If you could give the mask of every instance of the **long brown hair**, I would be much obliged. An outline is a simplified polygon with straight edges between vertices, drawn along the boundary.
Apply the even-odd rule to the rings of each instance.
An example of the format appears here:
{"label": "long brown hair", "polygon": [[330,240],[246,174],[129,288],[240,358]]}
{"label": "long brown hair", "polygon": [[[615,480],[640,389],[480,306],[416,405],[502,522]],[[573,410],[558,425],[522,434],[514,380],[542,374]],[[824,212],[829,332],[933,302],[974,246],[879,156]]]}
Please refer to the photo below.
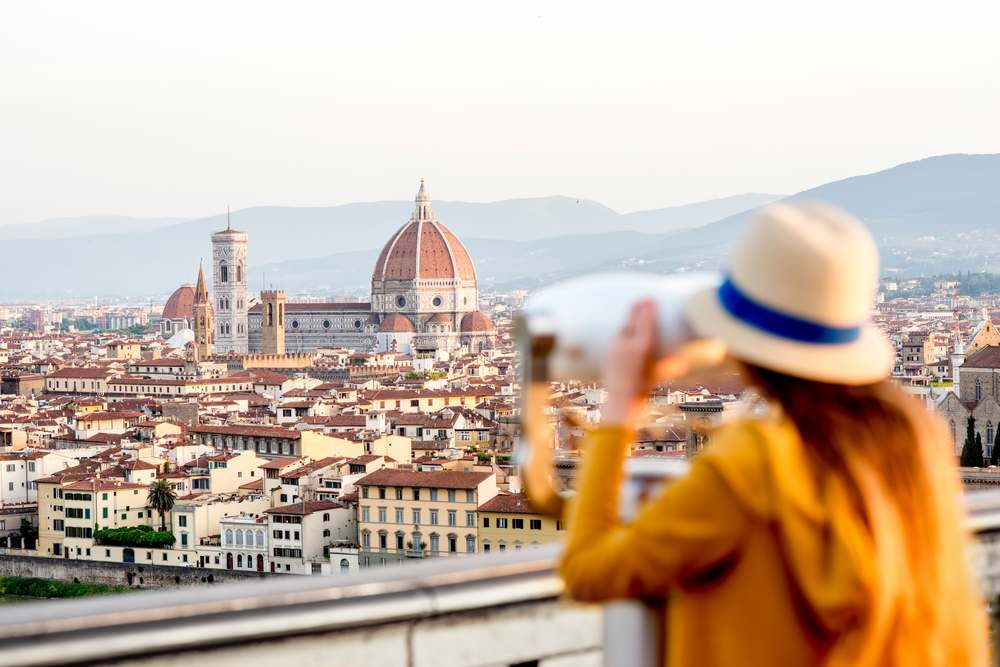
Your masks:
{"label": "long brown hair", "polygon": [[972,664],[985,648],[985,615],[979,607],[966,568],[965,541],[957,507],[959,489],[954,473],[954,455],[949,438],[921,405],[888,381],[858,387],[804,380],[754,366],[745,366],[748,379],[769,400],[778,403],[797,428],[813,466],[813,475],[820,486],[832,475],[838,477],[852,499],[857,518],[872,537],[875,579],[870,595],[871,605],[855,632],[834,643],[829,656],[829,664],[928,665]]}

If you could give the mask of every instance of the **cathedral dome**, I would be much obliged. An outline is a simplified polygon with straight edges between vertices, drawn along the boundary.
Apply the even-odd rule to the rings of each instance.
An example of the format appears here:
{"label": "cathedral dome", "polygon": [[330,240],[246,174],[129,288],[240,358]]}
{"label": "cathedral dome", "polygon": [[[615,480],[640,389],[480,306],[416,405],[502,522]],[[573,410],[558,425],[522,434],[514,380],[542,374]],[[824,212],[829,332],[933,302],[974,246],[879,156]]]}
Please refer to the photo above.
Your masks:
{"label": "cathedral dome", "polygon": [[416,201],[416,208],[410,220],[391,237],[380,253],[373,274],[373,281],[407,281],[419,279],[456,279],[466,281],[476,281],[476,274],[472,261],[464,245],[450,230],[437,220],[430,208],[430,200],[422,180]]}
{"label": "cathedral dome", "polygon": [[495,332],[496,328],[489,318],[478,311],[473,311],[465,316],[462,320],[460,327],[462,333],[485,332]]}
{"label": "cathedral dome", "polygon": [[193,286],[189,285],[184,285],[175,291],[169,298],[162,312],[161,318],[170,320],[177,319],[189,319],[193,317],[193,309],[195,298],[195,290]]}
{"label": "cathedral dome", "polygon": [[400,332],[415,333],[415,328],[411,321],[404,316],[398,313],[393,313],[384,319],[378,328],[378,332]]}
{"label": "cathedral dome", "polygon": [[437,313],[427,320],[427,323],[432,324],[451,323],[451,319],[446,315],[442,313]]}

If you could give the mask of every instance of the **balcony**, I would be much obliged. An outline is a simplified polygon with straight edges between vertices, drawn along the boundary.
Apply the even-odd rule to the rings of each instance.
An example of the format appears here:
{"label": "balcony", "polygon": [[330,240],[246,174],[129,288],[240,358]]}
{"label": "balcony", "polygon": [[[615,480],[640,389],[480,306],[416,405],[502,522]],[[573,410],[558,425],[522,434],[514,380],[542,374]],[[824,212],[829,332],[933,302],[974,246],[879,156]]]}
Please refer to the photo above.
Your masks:
{"label": "balcony", "polygon": [[[190,665],[285,663],[291,655],[304,664],[328,662],[333,654],[341,664],[367,664],[377,655],[379,665],[496,667],[526,663],[541,667],[617,665],[648,667],[659,664],[655,639],[656,615],[636,602],[625,601],[602,605],[578,605],[559,596],[564,588],[557,571],[559,546],[547,544],[541,548],[456,559],[429,558],[401,567],[396,566],[349,575],[287,577],[252,583],[0,607],[0,641],[4,663],[30,666],[125,662],[134,666],[172,664],[179,659]],[[997,602],[1000,586],[1000,491],[966,493],[969,529],[978,536],[972,556],[986,599]]]}
{"label": "balcony", "polygon": [[184,653],[188,664],[286,662],[290,654],[302,663],[325,662],[334,654],[340,664],[368,663],[376,653],[382,665],[459,666],[513,665],[522,663],[599,665],[601,661],[601,607],[578,605],[559,598],[563,585],[557,574],[558,547],[549,546],[543,549],[457,560],[429,560],[418,565],[365,571],[361,574],[324,577],[289,577],[257,583],[20,605],[0,610],[0,637],[4,663],[31,666],[126,661],[133,665],[163,664],[163,653]]}

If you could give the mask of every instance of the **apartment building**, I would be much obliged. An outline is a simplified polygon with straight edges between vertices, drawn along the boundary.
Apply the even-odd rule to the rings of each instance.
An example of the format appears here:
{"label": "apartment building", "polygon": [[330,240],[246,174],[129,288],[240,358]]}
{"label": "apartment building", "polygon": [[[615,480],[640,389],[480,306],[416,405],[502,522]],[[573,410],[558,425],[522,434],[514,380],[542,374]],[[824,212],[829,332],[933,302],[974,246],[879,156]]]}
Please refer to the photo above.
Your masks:
{"label": "apartment building", "polygon": [[542,515],[534,510],[525,494],[501,492],[479,506],[479,539],[480,549],[483,553],[502,552],[508,549],[519,550],[526,546],[537,547],[544,543],[564,541],[566,534],[564,525],[561,521]]}
{"label": "apartment building", "polygon": [[270,572],[280,571],[301,574],[322,574],[329,550],[330,544],[334,539],[332,526],[338,523],[345,524],[344,519],[349,510],[338,503],[330,501],[302,502],[267,510],[270,551]]}
{"label": "apartment building", "polygon": [[40,555],[70,558],[91,556],[93,545],[92,535],[95,525],[105,528],[118,528],[152,524],[152,511],[146,507],[147,485],[124,482],[119,479],[92,479],[64,483],[58,476],[38,479],[39,540],[37,549]]}
{"label": "apartment building", "polygon": [[359,531],[361,546],[359,557],[362,568],[401,563],[408,558],[439,557],[457,557],[477,552],[478,536],[477,512],[480,504],[496,496],[498,492],[495,473],[489,472],[441,471],[416,472],[383,468],[354,482],[359,491]]}

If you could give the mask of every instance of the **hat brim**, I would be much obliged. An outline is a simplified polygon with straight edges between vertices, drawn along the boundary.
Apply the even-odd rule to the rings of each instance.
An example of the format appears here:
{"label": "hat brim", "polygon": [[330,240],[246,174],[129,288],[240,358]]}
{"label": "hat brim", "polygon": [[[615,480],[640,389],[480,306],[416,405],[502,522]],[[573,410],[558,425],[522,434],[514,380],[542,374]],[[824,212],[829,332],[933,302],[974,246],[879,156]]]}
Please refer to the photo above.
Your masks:
{"label": "hat brim", "polygon": [[807,343],[781,337],[748,324],[732,316],[723,306],[718,297],[718,288],[713,287],[695,293],[688,301],[685,310],[687,320],[698,335],[709,338],[717,338],[726,343],[732,356],[747,363],[796,377],[820,382],[849,385],[873,384],[885,379],[895,357],[895,350],[879,331],[869,324],[863,325],[860,337],[853,342],[840,344]]}

